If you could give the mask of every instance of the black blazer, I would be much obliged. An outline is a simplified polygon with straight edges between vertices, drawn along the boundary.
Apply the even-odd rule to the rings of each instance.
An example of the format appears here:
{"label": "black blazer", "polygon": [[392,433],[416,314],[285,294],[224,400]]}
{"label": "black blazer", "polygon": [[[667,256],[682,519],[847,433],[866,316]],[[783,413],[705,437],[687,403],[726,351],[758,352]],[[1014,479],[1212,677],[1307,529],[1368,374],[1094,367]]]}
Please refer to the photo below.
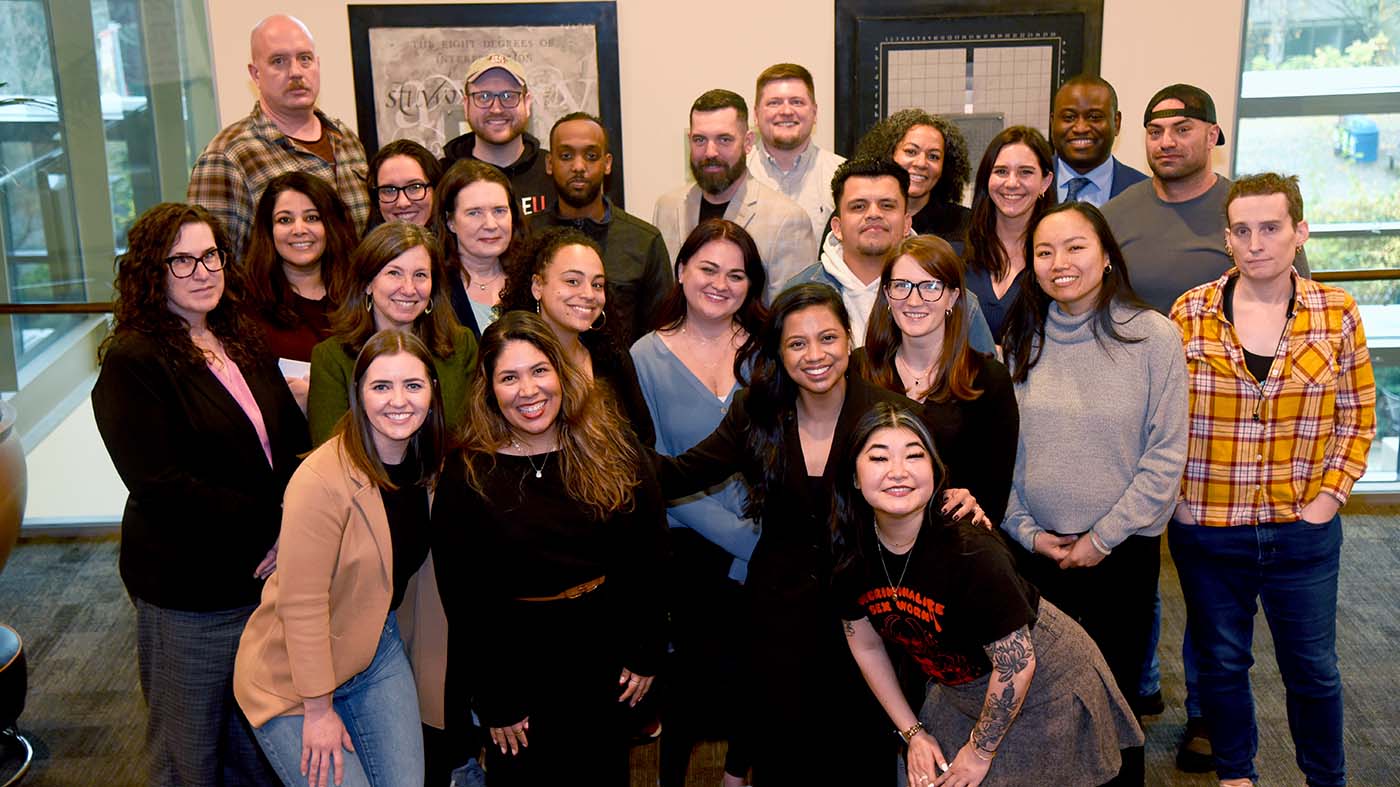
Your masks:
{"label": "black blazer", "polygon": [[177,370],[171,362],[169,350],[145,335],[125,332],[108,349],[91,397],[98,427],[113,462],[130,493],[123,516],[119,566],[125,586],[132,596],[165,608],[199,611],[230,609],[258,604],[263,583],[252,572],[279,536],[282,497],[287,482],[309,444],[307,423],[271,357],[240,369],[259,406],[269,437],[274,466],[269,465],[251,421],[211,371],[204,367]]}

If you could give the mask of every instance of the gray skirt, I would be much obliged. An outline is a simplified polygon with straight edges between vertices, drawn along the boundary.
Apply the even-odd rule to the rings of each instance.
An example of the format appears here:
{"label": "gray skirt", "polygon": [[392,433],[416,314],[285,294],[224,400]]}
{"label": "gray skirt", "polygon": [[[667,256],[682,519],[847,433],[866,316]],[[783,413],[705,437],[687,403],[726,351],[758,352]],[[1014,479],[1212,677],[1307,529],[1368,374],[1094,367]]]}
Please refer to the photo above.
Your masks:
{"label": "gray skirt", "polygon": [[[982,786],[1044,784],[1101,785],[1117,775],[1121,762],[1120,749],[1144,745],[1144,736],[1127,702],[1122,696],[1102,655],[1084,630],[1051,603],[1041,599],[1037,623],[1030,633],[1037,663],[1023,708],[999,746]],[[949,762],[967,741],[984,705],[990,675],[957,687],[932,683],[919,716],[926,729],[937,741]]]}

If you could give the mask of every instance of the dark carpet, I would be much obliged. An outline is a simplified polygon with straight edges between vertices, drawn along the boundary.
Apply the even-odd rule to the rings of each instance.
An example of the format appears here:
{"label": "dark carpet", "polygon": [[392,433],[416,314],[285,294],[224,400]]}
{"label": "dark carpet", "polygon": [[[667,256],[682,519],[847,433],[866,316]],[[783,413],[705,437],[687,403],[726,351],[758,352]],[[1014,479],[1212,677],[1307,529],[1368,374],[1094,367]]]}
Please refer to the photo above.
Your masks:
{"label": "dark carpet", "polygon": [[[145,717],[136,671],[134,613],[116,574],[116,538],[28,539],[17,548],[0,578],[0,620],[14,626],[25,639],[29,670],[28,702],[18,726],[36,746],[36,761],[24,785],[144,785],[146,780],[141,754]],[[1349,784],[1365,787],[1400,784],[1400,707],[1394,698],[1400,682],[1400,621],[1400,554],[1396,554],[1400,506],[1371,506],[1359,502],[1344,512],[1345,528],[1338,623],[1338,647],[1346,693],[1346,742]],[[1179,645],[1185,619],[1176,572],[1164,549],[1161,585],[1164,604],[1162,666],[1166,713],[1146,720],[1148,785],[1215,785],[1214,774],[1188,775],[1174,769],[1175,744],[1184,720]],[[1261,614],[1257,620],[1253,677],[1260,730],[1260,785],[1302,785],[1288,733],[1282,691],[1268,629]],[[719,745],[703,744],[695,751],[690,784],[717,785],[724,755]],[[656,785],[656,745],[634,748],[632,785]]]}

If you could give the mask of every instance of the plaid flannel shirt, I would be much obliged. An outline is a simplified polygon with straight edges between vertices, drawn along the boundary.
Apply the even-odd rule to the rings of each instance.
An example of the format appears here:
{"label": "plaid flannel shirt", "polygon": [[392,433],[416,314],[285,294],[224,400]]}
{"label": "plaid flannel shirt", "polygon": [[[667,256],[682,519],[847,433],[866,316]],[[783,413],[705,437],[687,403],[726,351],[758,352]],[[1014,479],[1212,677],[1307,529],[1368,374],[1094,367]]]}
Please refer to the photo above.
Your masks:
{"label": "plaid flannel shirt", "polygon": [[330,139],[336,162],[332,165],[296,144],[262,113],[260,105],[255,103],[252,113],[223,129],[206,147],[193,168],[187,191],[187,201],[204,207],[220,220],[236,259],[242,259],[250,237],[255,205],[269,181],[286,172],[301,171],[320,177],[333,186],[348,208],[358,234],[365,230],[370,207],[367,185],[368,167],[364,150],[356,135],[341,123],[316,110],[316,114]]}
{"label": "plaid flannel shirt", "polygon": [[1295,305],[1267,378],[1261,385],[1247,370],[1243,349],[1233,328],[1222,313],[1226,281],[1239,273],[1234,267],[1216,281],[1192,289],[1175,302],[1170,315],[1183,332],[1190,388],[1188,451],[1181,496],[1198,523],[1209,526],[1249,525],[1300,520],[1302,507],[1324,492],[1345,503],[1355,481],[1364,473],[1369,445],[1375,433],[1375,386],[1358,306],[1347,292],[1302,278],[1294,271]]}

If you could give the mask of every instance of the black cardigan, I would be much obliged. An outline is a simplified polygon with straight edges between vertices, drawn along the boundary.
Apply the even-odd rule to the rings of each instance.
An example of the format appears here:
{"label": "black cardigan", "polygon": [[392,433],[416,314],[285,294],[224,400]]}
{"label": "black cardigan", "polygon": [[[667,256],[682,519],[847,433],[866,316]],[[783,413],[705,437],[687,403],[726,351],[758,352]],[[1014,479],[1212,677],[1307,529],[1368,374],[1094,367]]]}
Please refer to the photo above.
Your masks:
{"label": "black cardigan", "polygon": [[263,584],[252,573],[279,536],[283,491],[303,452],[309,449],[308,425],[271,356],[240,370],[259,406],[269,438],[274,466],[269,466],[251,421],[218,379],[205,367],[176,370],[168,349],[143,334],[124,333],[108,349],[91,396],[99,432],[129,494],[123,517],[119,567],[126,589],[133,596],[160,607],[194,611],[223,610],[258,604]]}

